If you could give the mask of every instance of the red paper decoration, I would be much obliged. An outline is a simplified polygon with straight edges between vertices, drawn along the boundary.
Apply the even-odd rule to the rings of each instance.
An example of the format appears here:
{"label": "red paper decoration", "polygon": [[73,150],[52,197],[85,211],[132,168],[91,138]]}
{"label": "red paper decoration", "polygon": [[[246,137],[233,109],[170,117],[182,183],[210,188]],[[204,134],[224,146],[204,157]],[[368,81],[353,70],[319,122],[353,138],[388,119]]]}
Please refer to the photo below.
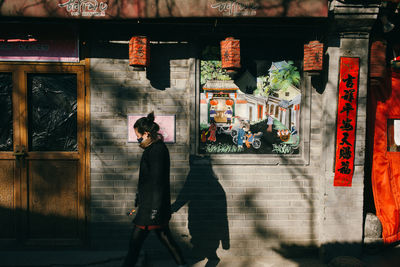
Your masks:
{"label": "red paper decoration", "polygon": [[360,59],[355,57],[340,57],[339,87],[338,104],[336,139],[336,152],[335,169],[334,186],[351,186],[354,169],[356,131],[357,109],[358,95],[359,73],[360,66],[359,63]]}
{"label": "red paper decoration", "polygon": [[135,36],[130,39],[129,46],[129,64],[138,70],[144,70],[144,66],[145,67],[149,66],[150,60],[149,41],[147,37],[143,36]]}
{"label": "red paper decoration", "polygon": [[234,72],[241,67],[240,62],[240,40],[236,40],[232,37],[229,37],[224,40],[220,42],[221,48],[221,54],[222,68],[227,70],[228,74]]}
{"label": "red paper decoration", "polygon": [[322,71],[323,67],[323,44],[318,41],[310,41],[309,43],[304,45],[304,65],[303,67],[304,71]]}
{"label": "red paper decoration", "polygon": [[231,106],[234,104],[234,101],[230,99],[229,99],[227,100],[226,101],[226,105]]}

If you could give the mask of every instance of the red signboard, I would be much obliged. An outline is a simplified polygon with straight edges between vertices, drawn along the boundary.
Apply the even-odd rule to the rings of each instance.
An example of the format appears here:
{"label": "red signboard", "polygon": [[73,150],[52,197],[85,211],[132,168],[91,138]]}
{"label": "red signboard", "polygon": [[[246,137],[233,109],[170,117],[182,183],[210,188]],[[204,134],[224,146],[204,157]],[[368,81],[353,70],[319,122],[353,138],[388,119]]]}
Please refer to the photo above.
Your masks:
{"label": "red signboard", "polygon": [[357,101],[359,78],[359,58],[351,57],[341,57],[340,60],[339,86],[338,105],[336,137],[336,152],[335,169],[334,186],[351,186],[354,169],[356,130],[357,108]]}
{"label": "red signboard", "polygon": [[25,17],[51,17],[66,18],[89,19],[127,19],[150,18],[183,17],[327,17],[328,13],[328,0],[214,0],[178,0],[170,1],[148,0],[40,0],[35,1],[19,0],[10,0],[0,1],[0,16]]}

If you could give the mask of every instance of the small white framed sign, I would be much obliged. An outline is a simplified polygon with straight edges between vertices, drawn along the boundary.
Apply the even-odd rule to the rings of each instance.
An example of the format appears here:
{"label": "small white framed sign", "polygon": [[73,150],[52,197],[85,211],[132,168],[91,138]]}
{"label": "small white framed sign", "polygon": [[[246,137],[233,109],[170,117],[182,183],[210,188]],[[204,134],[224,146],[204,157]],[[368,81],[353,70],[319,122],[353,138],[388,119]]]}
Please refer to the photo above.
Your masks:
{"label": "small white framed sign", "polygon": [[[160,130],[159,133],[163,136],[165,144],[166,143],[175,143],[176,141],[176,116],[174,115],[158,115],[156,116],[155,117],[155,122],[160,126]],[[141,115],[133,114],[128,114],[128,143],[138,143],[137,138],[135,134],[133,126],[137,120],[143,117],[145,117],[148,115],[139,114]]]}

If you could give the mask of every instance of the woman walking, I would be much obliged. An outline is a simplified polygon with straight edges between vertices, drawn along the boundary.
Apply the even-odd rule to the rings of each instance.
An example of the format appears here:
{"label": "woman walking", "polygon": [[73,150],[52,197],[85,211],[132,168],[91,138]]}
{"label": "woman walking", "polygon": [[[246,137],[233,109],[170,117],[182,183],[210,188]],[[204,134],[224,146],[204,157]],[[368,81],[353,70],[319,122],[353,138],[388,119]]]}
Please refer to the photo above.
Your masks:
{"label": "woman walking", "polygon": [[171,217],[170,190],[170,159],[168,149],[164,143],[162,136],[158,133],[159,129],[159,125],[154,122],[154,114],[152,111],[147,117],[143,117],[136,121],[134,128],[140,147],[144,150],[141,160],[140,166],[137,197],[135,205],[138,205],[137,212],[133,222],[135,224],[130,241],[129,250],[123,264],[123,267],[134,267],[138,259],[138,256],[143,243],[150,231],[154,231],[159,239],[167,248],[173,257],[178,266],[187,267],[186,263],[178,246],[172,237],[168,224]]}

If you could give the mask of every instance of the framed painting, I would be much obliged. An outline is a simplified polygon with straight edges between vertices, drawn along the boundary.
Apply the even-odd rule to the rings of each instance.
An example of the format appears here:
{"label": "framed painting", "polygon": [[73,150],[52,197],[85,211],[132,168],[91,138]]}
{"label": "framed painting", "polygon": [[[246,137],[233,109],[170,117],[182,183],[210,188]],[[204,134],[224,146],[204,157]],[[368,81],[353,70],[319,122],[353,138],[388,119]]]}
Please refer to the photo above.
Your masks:
{"label": "framed painting", "polygon": [[[247,59],[247,66],[243,64],[242,68],[234,75],[229,76],[221,66],[221,60],[201,60],[199,118],[199,154],[300,154],[301,126],[301,103],[303,94],[302,89],[301,60],[270,60],[262,58],[256,58],[253,60]],[[252,70],[251,66],[255,66]]]}

